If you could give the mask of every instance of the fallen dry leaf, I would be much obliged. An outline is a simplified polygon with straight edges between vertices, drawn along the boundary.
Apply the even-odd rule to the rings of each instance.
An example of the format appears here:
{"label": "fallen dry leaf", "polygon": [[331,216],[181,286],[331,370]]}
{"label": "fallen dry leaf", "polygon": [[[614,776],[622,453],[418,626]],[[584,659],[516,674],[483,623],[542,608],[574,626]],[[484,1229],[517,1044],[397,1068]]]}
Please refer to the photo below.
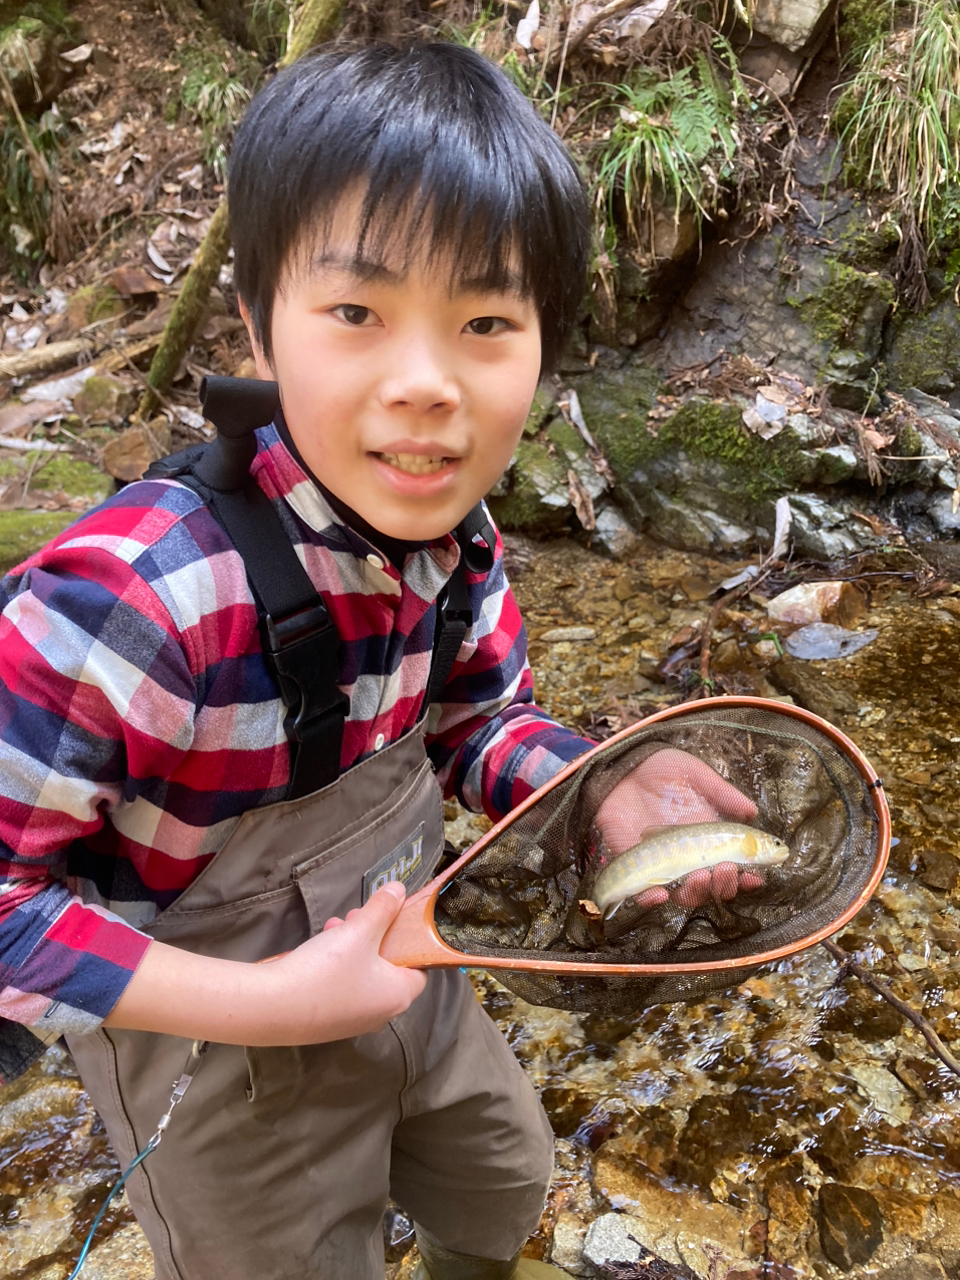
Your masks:
{"label": "fallen dry leaf", "polygon": [[0,435],[7,436],[22,432],[24,428],[66,409],[61,400],[36,400],[28,403],[15,402],[0,408]]}
{"label": "fallen dry leaf", "polygon": [[892,443],[895,437],[891,435],[885,435],[868,428],[863,428],[861,432],[864,439],[876,450],[883,449]]}
{"label": "fallen dry leaf", "polygon": [[159,292],[156,280],[141,268],[133,266],[124,266],[116,269],[108,278],[109,285],[123,297],[129,297]]}

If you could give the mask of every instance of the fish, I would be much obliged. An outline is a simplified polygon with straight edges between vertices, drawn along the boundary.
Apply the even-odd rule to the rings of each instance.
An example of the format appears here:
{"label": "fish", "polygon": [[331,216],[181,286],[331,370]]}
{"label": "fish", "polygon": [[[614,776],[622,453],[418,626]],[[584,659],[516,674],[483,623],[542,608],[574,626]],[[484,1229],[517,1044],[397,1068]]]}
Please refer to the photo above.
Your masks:
{"label": "fish", "polygon": [[726,862],[742,865],[771,866],[782,864],[790,853],[787,843],[770,833],[736,822],[716,821],[658,828],[647,834],[639,843],[618,856],[602,871],[594,886],[593,901],[598,909],[608,915],[625,900],[653,887],[670,884],[692,872]]}

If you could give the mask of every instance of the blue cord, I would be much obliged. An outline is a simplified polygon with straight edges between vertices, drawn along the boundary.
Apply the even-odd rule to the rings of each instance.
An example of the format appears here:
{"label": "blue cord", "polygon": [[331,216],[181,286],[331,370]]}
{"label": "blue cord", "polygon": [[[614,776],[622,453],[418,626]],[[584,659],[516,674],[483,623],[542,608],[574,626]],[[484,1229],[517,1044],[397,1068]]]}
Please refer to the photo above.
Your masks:
{"label": "blue cord", "polygon": [[117,1194],[122,1188],[132,1173],[155,1148],[158,1144],[155,1135],[136,1156],[113,1187],[96,1216],[83,1244],[81,1251],[75,1266],[67,1280],[77,1280],[91,1247],[96,1232],[109,1206]]}
{"label": "blue cord", "polygon": [[104,1203],[95,1218],[85,1240],[74,1268],[67,1280],[76,1280],[87,1258],[96,1232],[110,1204],[134,1171],[159,1145],[175,1108],[179,1104],[190,1085],[208,1047],[207,1041],[195,1040],[182,1074],[174,1083],[169,1105],[152,1137],[144,1147],[134,1158],[110,1191]]}

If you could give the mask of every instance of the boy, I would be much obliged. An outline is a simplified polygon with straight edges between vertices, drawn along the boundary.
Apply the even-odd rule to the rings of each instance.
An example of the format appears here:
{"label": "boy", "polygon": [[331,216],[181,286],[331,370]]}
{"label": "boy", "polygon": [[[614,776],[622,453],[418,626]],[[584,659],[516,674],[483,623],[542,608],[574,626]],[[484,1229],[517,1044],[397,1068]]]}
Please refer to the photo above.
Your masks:
{"label": "boy", "polygon": [[[327,607],[340,637],[337,683],[350,697],[337,778],[310,795],[287,798],[292,765],[281,700],[264,660],[254,600],[239,553],[196,493],[168,479],[136,483],[72,527],[5,581],[0,649],[3,708],[0,833],[5,861],[0,923],[8,1072],[23,1068],[40,1042],[64,1034],[124,1165],[152,1135],[195,1039],[211,1042],[165,1138],[127,1184],[163,1280],[375,1280],[383,1275],[380,1221],[389,1194],[416,1219],[424,1280],[492,1280],[562,1273],[518,1255],[538,1220],[551,1167],[552,1135],[531,1087],[460,973],[403,971],[379,959],[379,942],[399,909],[402,887],[366,892],[392,858],[415,868],[407,888],[426,882],[443,846],[438,786],[497,817],[590,745],[534,707],[522,629],[497,546],[491,568],[466,575],[473,621],[439,700],[422,723],[438,598],[463,551],[451,534],[508,465],[542,369],[550,370],[577,315],[588,247],[587,211],[580,178],[558,140],[499,71],[462,47],[325,51],[283,73],[258,96],[236,138],[229,188],[237,290],[262,377],[278,381],[283,412],[261,432],[252,471]],[[669,804],[655,775],[630,785],[651,788],[650,813],[710,817],[728,796],[673,769]],[[617,804],[608,803],[607,824],[616,842]]]}

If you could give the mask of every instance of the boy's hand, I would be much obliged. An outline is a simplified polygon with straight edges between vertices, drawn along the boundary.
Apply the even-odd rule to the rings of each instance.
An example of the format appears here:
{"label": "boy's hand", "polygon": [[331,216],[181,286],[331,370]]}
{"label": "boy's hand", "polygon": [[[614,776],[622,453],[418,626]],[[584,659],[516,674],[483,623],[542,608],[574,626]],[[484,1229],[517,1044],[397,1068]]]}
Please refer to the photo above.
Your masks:
{"label": "boy's hand", "polygon": [[391,883],[376,891],[362,908],[351,910],[343,920],[335,916],[327,921],[321,934],[307,941],[272,966],[284,980],[283,987],[301,1008],[302,1026],[295,1040],[282,1043],[316,1043],[348,1038],[380,1029],[390,1020],[406,1010],[426,987],[425,971],[398,967],[379,957],[381,941],[402,907],[406,892],[401,884]]}
{"label": "boy's hand", "polygon": [[[613,789],[599,807],[595,823],[612,855],[618,855],[637,844],[650,828],[714,821],[721,819],[750,823],[757,814],[756,805],[700,759],[678,749],[666,748],[649,757]],[[671,894],[664,886],[648,889],[634,899],[641,907],[661,904],[671,897],[681,906],[696,907],[712,898],[731,899],[740,891],[758,887],[763,883],[761,875],[728,862],[689,874]]]}
{"label": "boy's hand", "polygon": [[105,1024],[112,1027],[162,1032],[187,1038],[250,1046],[277,1046],[321,1043],[355,1036],[379,1029],[410,1006],[427,984],[424,971],[397,967],[379,957],[383,936],[399,912],[405,895],[402,884],[389,884],[375,893],[363,908],[349,912],[345,920],[330,919],[323,932],[268,965],[204,957],[161,942],[153,942]]}

